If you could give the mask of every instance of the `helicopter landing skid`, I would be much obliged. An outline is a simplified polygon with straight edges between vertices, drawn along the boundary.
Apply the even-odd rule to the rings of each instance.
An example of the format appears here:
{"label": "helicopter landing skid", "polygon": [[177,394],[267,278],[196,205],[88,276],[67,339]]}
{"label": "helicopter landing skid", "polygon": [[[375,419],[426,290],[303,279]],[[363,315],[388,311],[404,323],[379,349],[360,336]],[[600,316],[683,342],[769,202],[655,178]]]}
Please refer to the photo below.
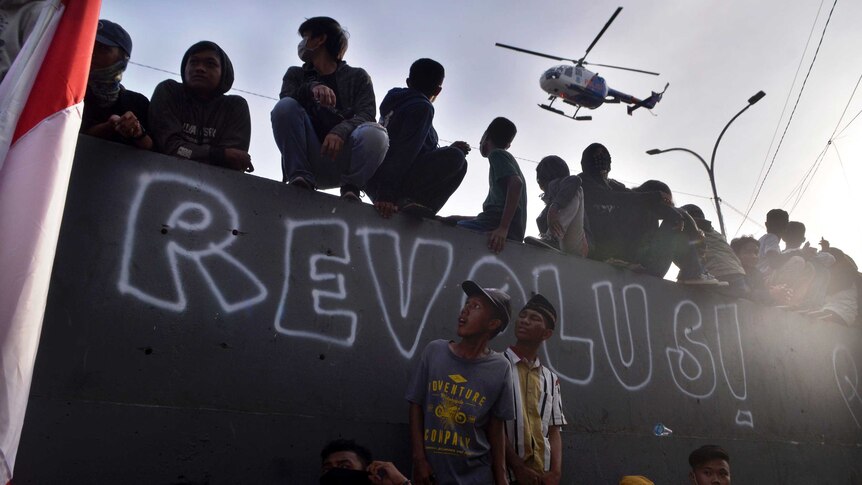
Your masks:
{"label": "helicopter landing skid", "polygon": [[571,119],[578,121],[588,121],[593,118],[590,116],[577,116],[577,109],[574,114],[570,116],[566,114],[566,113],[559,109],[554,108],[550,105],[542,104],[538,104],[539,107],[546,110]]}

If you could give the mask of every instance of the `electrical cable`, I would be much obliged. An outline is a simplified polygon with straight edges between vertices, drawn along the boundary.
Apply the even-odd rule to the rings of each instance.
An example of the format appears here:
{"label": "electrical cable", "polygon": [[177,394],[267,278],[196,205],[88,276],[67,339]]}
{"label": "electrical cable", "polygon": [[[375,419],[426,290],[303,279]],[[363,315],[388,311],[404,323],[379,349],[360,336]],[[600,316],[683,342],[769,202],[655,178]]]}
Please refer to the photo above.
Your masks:
{"label": "electrical cable", "polygon": [[805,89],[807,82],[819,53],[827,29],[832,17],[836,5],[838,0],[835,0],[828,16],[815,52],[801,87],[795,103],[788,120],[772,159],[752,201],[746,211],[746,217],[749,215],[755,204],[771,171],[793,118],[802,95]]}
{"label": "electrical cable", "polygon": [[[771,140],[756,180],[759,181],[762,175],[779,130],[781,122],[784,118],[785,113],[794,88],[806,54],[812,38],[825,0],[821,0],[820,4],[811,27],[804,49],[789,89],[781,114],[777,123]],[[756,182],[752,190],[749,198],[748,205],[752,204],[757,184]]]}

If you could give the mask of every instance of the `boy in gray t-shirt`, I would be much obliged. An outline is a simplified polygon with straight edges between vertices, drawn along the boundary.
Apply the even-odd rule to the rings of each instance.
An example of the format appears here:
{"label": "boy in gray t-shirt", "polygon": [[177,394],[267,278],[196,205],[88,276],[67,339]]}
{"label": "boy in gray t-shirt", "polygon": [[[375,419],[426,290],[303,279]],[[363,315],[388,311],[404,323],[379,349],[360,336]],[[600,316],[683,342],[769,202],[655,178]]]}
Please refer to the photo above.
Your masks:
{"label": "boy in gray t-shirt", "polygon": [[406,397],[410,404],[410,430],[413,461],[413,484],[418,485],[469,485],[506,484],[504,421],[514,419],[514,401],[510,367],[503,356],[489,349],[488,342],[506,328],[510,317],[509,296],[501,290],[481,287],[472,281],[465,281],[461,285],[468,298],[459,315],[457,332],[461,341],[434,340],[424,349],[419,366],[413,374]]}

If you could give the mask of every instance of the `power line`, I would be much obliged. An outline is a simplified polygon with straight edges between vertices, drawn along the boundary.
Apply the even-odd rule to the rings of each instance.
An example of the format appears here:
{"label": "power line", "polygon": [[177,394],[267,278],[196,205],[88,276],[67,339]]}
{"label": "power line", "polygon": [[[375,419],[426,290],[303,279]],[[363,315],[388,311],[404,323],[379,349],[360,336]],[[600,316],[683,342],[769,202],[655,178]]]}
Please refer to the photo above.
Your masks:
{"label": "power line", "polygon": [[[806,174],[803,178],[804,187],[800,191],[791,209],[791,213],[801,200],[804,194],[810,186],[817,172],[822,165],[824,159],[830,145],[833,145],[835,136],[848,109],[862,80],[862,73],[858,79],[841,115],[820,156],[815,162]],[[842,170],[843,172],[843,163],[840,162]],[[809,178],[807,173],[811,173]],[[807,183],[805,182],[807,177]]]}
{"label": "power line", "polygon": [[[784,104],[781,114],[777,123],[771,140],[756,180],[760,180],[760,178],[763,174],[766,163],[768,159],[768,155],[771,151],[776,139],[781,122],[784,118],[785,113],[794,88],[806,54],[818,20],[825,0],[821,0],[819,7],[812,25],[802,54]],[[756,190],[753,186],[749,199],[748,204],[753,204],[754,195]]]}
{"label": "power line", "polygon": [[744,218],[743,224],[746,220],[756,225],[763,230],[767,229],[760,223],[752,219],[745,214],[741,211],[733,206],[731,204],[727,203],[725,199],[720,199],[720,203],[725,206],[726,206]]}
{"label": "power line", "polygon": [[[181,78],[180,74],[175,72],[139,63],[131,61],[129,63],[140,67],[152,70],[166,73]],[[278,98],[236,88],[233,88],[229,91],[233,91],[251,95],[271,100],[278,101]]]}
{"label": "power line", "polygon": [[819,53],[827,29],[838,0],[835,0],[828,16],[815,52],[801,87],[796,101],[787,122],[771,161],[757,191],[746,212],[746,218],[755,204],[761,192],[767,178],[774,164],[792,120],[806,86],[809,77]]}
{"label": "power line", "polygon": [[840,136],[862,113],[862,109],[847,123],[844,128],[841,129],[833,139],[834,139]]}

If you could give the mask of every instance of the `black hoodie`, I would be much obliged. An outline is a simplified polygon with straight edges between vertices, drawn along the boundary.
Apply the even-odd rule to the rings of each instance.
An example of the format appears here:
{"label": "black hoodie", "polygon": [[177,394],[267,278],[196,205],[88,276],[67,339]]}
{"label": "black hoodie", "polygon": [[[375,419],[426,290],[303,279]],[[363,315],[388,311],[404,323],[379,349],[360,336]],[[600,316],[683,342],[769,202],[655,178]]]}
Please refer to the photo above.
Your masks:
{"label": "black hoodie", "polygon": [[418,155],[437,149],[438,136],[432,125],[434,114],[434,108],[428,97],[416,89],[408,88],[392,88],[382,101],[380,109],[381,117],[380,123],[387,129],[389,138],[389,148],[382,163],[368,184],[367,191],[379,200],[395,202],[400,198],[400,192],[403,187],[405,176]]}
{"label": "black hoodie", "polygon": [[233,66],[227,55],[216,43],[202,40],[189,48],[183,57],[181,67],[182,78],[185,82],[185,65],[191,54],[205,50],[214,50],[221,58],[221,77],[216,96],[207,100],[197,97],[181,83],[171,80],[164,81],[155,88],[149,108],[149,119],[156,150],[166,154],[225,167],[225,148],[234,148],[248,152],[251,127],[248,105],[242,97],[224,94],[231,88],[234,78]]}

